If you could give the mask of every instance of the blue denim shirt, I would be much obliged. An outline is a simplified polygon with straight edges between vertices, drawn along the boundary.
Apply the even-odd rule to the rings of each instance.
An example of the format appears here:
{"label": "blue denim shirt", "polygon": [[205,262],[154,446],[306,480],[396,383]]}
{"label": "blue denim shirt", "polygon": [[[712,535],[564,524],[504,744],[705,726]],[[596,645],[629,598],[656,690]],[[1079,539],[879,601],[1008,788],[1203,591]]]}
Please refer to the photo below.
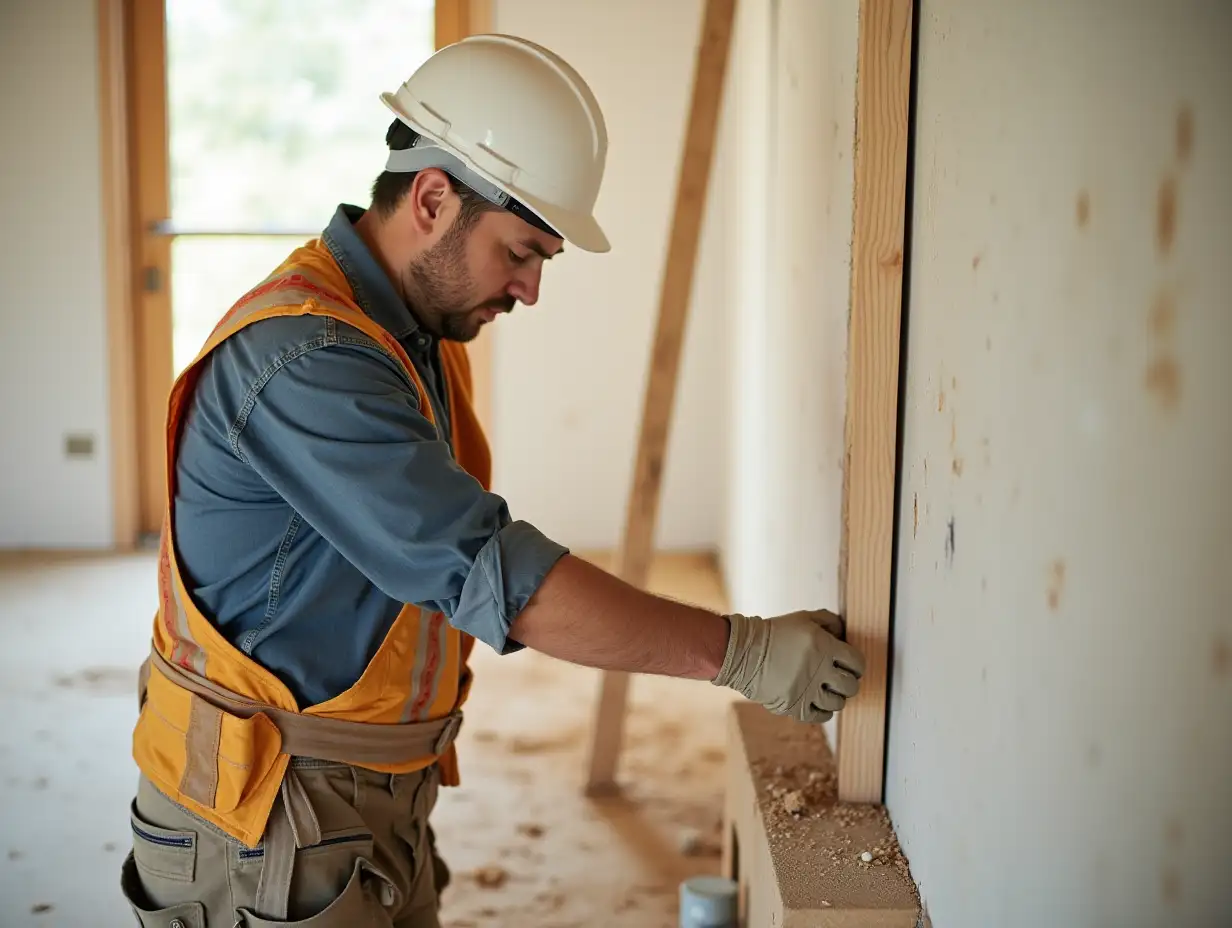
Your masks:
{"label": "blue denim shirt", "polygon": [[230,642],[283,680],[303,707],[324,701],[348,689],[361,675],[405,602],[441,611],[454,626],[505,654],[521,646],[507,638],[511,622],[566,550],[525,522],[511,520],[505,500],[485,489],[454,460],[437,340],[421,328],[353,227],[363,210],[343,205],[322,238],[346,274],[361,308],[402,343],[430,393],[440,431],[419,410],[417,393],[406,373],[363,333],[334,319],[315,316],[279,317],[255,323],[225,341],[206,359],[184,423],[177,461],[174,525],[178,557],[191,596]]}

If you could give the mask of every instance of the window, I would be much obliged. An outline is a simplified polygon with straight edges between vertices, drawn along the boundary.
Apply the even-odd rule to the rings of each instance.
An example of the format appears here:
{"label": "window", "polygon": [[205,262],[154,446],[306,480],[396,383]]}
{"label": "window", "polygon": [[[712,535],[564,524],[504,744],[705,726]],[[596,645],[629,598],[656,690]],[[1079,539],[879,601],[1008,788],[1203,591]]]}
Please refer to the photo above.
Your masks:
{"label": "window", "polygon": [[385,162],[384,132],[392,116],[377,99],[382,90],[395,90],[434,49],[434,0],[216,0],[168,0],[166,8],[167,76],[172,220],[163,231],[172,236],[171,283],[174,369],[178,372],[196,355],[213,326],[233,302],[258,283],[300,242],[320,233],[341,201],[367,206],[370,186]]}

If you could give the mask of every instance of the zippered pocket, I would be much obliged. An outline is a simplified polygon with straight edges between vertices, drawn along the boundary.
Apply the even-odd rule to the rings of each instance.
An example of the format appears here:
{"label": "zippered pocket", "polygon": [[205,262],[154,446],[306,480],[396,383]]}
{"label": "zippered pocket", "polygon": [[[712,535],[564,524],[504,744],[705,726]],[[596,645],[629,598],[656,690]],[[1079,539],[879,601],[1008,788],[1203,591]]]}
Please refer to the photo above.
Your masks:
{"label": "zippered pocket", "polygon": [[[373,839],[372,833],[364,832],[334,836],[324,838],[318,843],[299,848],[299,852],[309,851],[331,846],[357,842],[371,844]],[[264,854],[264,845],[253,848],[241,848],[238,853],[239,859],[245,861],[262,858]]]}
{"label": "zippered pocket", "polygon": [[144,820],[138,815],[135,799],[130,806],[130,823],[133,836],[133,856],[139,870],[165,879],[188,883],[194,880],[197,851],[197,835],[193,831],[165,829]]}

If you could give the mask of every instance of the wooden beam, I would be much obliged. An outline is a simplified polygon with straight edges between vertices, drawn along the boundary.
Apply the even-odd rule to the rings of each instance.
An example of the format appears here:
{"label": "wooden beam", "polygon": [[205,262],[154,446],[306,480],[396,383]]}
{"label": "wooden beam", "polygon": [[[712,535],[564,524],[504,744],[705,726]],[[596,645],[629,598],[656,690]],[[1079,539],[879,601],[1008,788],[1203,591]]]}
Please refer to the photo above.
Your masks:
{"label": "wooden beam", "polygon": [[905,199],[911,66],[912,0],[861,0],[857,65],[851,299],[839,605],[846,620],[847,639],[864,653],[868,663],[860,694],[838,716],[838,771],[840,799],[853,802],[882,801],[885,739],[887,664],[892,573],[900,335],[906,208]]}
{"label": "wooden beam", "polygon": [[491,0],[436,0],[434,7],[434,45],[437,50],[454,43],[476,32],[474,19],[491,15],[484,9]]}
{"label": "wooden beam", "polygon": [[132,549],[137,543],[141,516],[137,440],[137,390],[133,345],[134,327],[132,241],[129,179],[126,33],[124,0],[99,0],[97,7],[99,47],[100,99],[100,156],[104,241],[104,259],[107,320],[109,439],[112,473],[113,545],[120,550]]}
{"label": "wooden beam", "polygon": [[142,532],[156,533],[160,530],[165,508],[166,476],[165,418],[167,397],[174,377],[171,296],[171,238],[153,233],[154,224],[170,218],[169,156],[166,89],[165,0],[128,0],[130,13],[128,38],[129,60],[128,80],[130,179],[132,196],[133,290],[136,295],[137,425]]}
{"label": "wooden beam", "polygon": [[[621,578],[637,587],[644,587],[652,554],[664,463],[678,377],[679,365],[722,102],[723,89],[735,13],[735,0],[707,0],[697,52],[691,105],[677,185],[675,206],[660,293],[657,327],[645,395],[640,436],[617,571]],[[589,759],[588,792],[611,790],[620,753],[629,682],[627,673],[605,672],[602,679]]]}

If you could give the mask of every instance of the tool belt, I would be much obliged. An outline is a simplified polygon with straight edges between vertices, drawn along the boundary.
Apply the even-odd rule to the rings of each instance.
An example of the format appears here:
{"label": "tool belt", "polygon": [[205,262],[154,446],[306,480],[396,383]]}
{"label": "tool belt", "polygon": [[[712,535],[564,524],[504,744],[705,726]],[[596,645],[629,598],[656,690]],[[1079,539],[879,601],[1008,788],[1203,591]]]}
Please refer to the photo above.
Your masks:
{"label": "tool belt", "polygon": [[[249,720],[260,714],[276,727],[281,737],[280,754],[359,766],[399,764],[444,753],[456,738],[463,718],[459,710],[439,720],[397,724],[375,724],[310,716],[285,710],[250,699],[180,668],[153,649],[138,673],[139,709],[145,705],[151,672],[156,672],[173,685],[191,694],[194,712],[219,713],[219,725],[223,714]],[[263,838],[264,856],[256,906],[266,917],[285,919],[296,850],[318,844],[323,838],[316,813],[293,765],[286,767],[275,796]],[[218,788],[218,756],[190,757],[179,787],[184,796],[213,807]],[[217,756],[217,736],[212,745]]]}
{"label": "tool belt", "polygon": [[247,698],[180,668],[153,649],[139,670],[139,708],[144,705],[150,671],[156,670],[173,683],[220,710],[244,719],[263,713],[278,729],[282,737],[281,753],[362,766],[398,763],[431,754],[441,755],[457,737],[462,723],[462,713],[457,711],[439,720],[397,724],[376,724],[317,717],[288,711]]}

